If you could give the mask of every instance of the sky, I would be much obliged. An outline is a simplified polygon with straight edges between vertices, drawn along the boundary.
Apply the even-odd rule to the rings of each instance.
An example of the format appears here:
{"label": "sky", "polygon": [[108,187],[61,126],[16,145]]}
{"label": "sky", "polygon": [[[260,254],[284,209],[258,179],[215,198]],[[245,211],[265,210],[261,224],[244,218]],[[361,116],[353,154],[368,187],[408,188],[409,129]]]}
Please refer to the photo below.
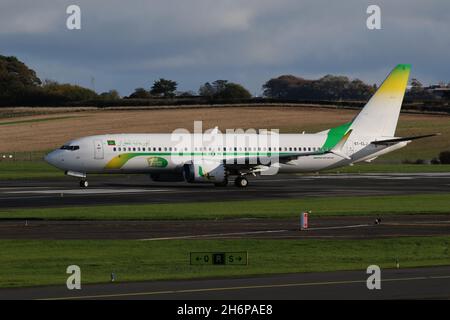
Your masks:
{"label": "sky", "polygon": [[[395,65],[401,63],[412,63],[412,76],[427,84],[443,81],[450,82],[450,0],[414,0],[367,1],[363,0],[334,1],[330,0],[140,0],[1,0],[0,5],[0,55],[16,56],[37,72],[39,78],[79,84],[100,92],[116,89],[123,95],[128,95],[139,87],[150,88],[154,80],[162,77],[178,81],[180,91],[197,90],[203,83],[221,79],[241,83],[255,95],[261,95],[261,87],[268,79],[284,74],[291,74],[306,78],[318,78],[327,74],[345,75],[371,83],[380,83]],[[366,25],[367,7],[373,3],[381,8],[381,30],[369,30]],[[66,10],[69,5],[78,5],[81,10],[81,30],[69,30],[66,26],[67,15]]]}

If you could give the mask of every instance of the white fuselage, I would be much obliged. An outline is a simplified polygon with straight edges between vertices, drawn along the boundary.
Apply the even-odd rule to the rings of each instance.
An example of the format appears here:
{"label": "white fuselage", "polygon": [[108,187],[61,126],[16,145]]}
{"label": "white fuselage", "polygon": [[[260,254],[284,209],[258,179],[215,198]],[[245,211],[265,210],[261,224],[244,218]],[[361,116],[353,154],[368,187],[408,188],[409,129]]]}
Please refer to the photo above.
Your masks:
{"label": "white fuselage", "polygon": [[[303,153],[314,153],[321,149],[328,137],[324,132],[316,134],[279,134],[277,143],[270,145],[247,141],[240,134],[228,135],[224,143],[207,143],[195,134],[190,134],[183,137],[184,144],[174,140],[172,134],[121,134],[101,135],[85,137],[68,142],[62,149],[58,149],[48,154],[45,159],[49,163],[63,170],[84,173],[143,173],[166,172],[178,170],[184,164],[203,160],[222,161],[234,161],[238,163],[241,159],[258,157],[270,159],[268,166],[275,164],[278,155],[283,155]],[[380,155],[405,146],[405,142],[388,147],[371,145],[370,142],[380,137],[350,137],[345,146],[343,152],[351,159],[346,159],[340,156],[330,153],[293,157],[293,159],[283,163],[279,163],[277,173],[287,173],[314,172],[348,165],[355,162],[372,159]]]}

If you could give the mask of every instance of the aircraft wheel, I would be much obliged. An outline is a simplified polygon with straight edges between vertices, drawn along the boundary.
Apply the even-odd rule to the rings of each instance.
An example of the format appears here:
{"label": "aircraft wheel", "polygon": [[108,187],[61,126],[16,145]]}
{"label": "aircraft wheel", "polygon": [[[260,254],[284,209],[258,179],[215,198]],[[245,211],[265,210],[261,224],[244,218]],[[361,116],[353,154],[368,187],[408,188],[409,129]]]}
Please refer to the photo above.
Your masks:
{"label": "aircraft wheel", "polygon": [[80,187],[83,188],[87,188],[89,185],[87,180],[81,180],[80,183]]}
{"label": "aircraft wheel", "polygon": [[241,176],[240,176],[235,179],[235,184],[237,187],[244,188],[248,186],[248,181],[245,177]]}

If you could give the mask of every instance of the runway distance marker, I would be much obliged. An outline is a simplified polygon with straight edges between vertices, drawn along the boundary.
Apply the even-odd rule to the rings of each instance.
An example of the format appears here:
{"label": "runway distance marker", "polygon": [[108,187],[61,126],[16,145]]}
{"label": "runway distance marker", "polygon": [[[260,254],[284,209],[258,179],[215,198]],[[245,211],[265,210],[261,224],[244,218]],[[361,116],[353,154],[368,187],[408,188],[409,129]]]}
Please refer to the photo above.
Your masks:
{"label": "runway distance marker", "polygon": [[190,252],[190,265],[248,265],[248,252],[244,251],[245,252]]}

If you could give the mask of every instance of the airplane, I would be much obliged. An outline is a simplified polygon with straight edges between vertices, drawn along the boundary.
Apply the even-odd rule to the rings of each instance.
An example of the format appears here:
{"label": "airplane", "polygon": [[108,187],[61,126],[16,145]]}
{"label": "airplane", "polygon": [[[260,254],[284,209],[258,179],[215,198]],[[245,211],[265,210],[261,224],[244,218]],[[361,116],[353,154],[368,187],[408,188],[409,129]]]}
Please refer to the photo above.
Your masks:
{"label": "airplane", "polygon": [[[363,161],[370,162],[380,156],[404,147],[413,140],[438,135],[433,134],[405,137],[396,137],[395,132],[411,66],[407,64],[400,64],[395,67],[359,113],[349,122],[327,130],[312,134],[277,134],[270,131],[256,134],[257,139],[247,139],[242,132],[221,134],[216,143],[205,141],[204,136],[213,137],[220,135],[217,127],[208,133],[181,133],[176,140],[173,134],[112,134],[88,136],[70,141],[45,156],[45,161],[64,171],[66,175],[79,178],[81,188],[88,187],[87,174],[147,174],[155,181],[185,181],[191,183],[209,183],[219,187],[227,186],[230,177],[235,176],[234,182],[237,187],[244,188],[248,186],[248,175],[316,172],[350,165]],[[276,143],[267,144],[267,140],[272,138]]]}

